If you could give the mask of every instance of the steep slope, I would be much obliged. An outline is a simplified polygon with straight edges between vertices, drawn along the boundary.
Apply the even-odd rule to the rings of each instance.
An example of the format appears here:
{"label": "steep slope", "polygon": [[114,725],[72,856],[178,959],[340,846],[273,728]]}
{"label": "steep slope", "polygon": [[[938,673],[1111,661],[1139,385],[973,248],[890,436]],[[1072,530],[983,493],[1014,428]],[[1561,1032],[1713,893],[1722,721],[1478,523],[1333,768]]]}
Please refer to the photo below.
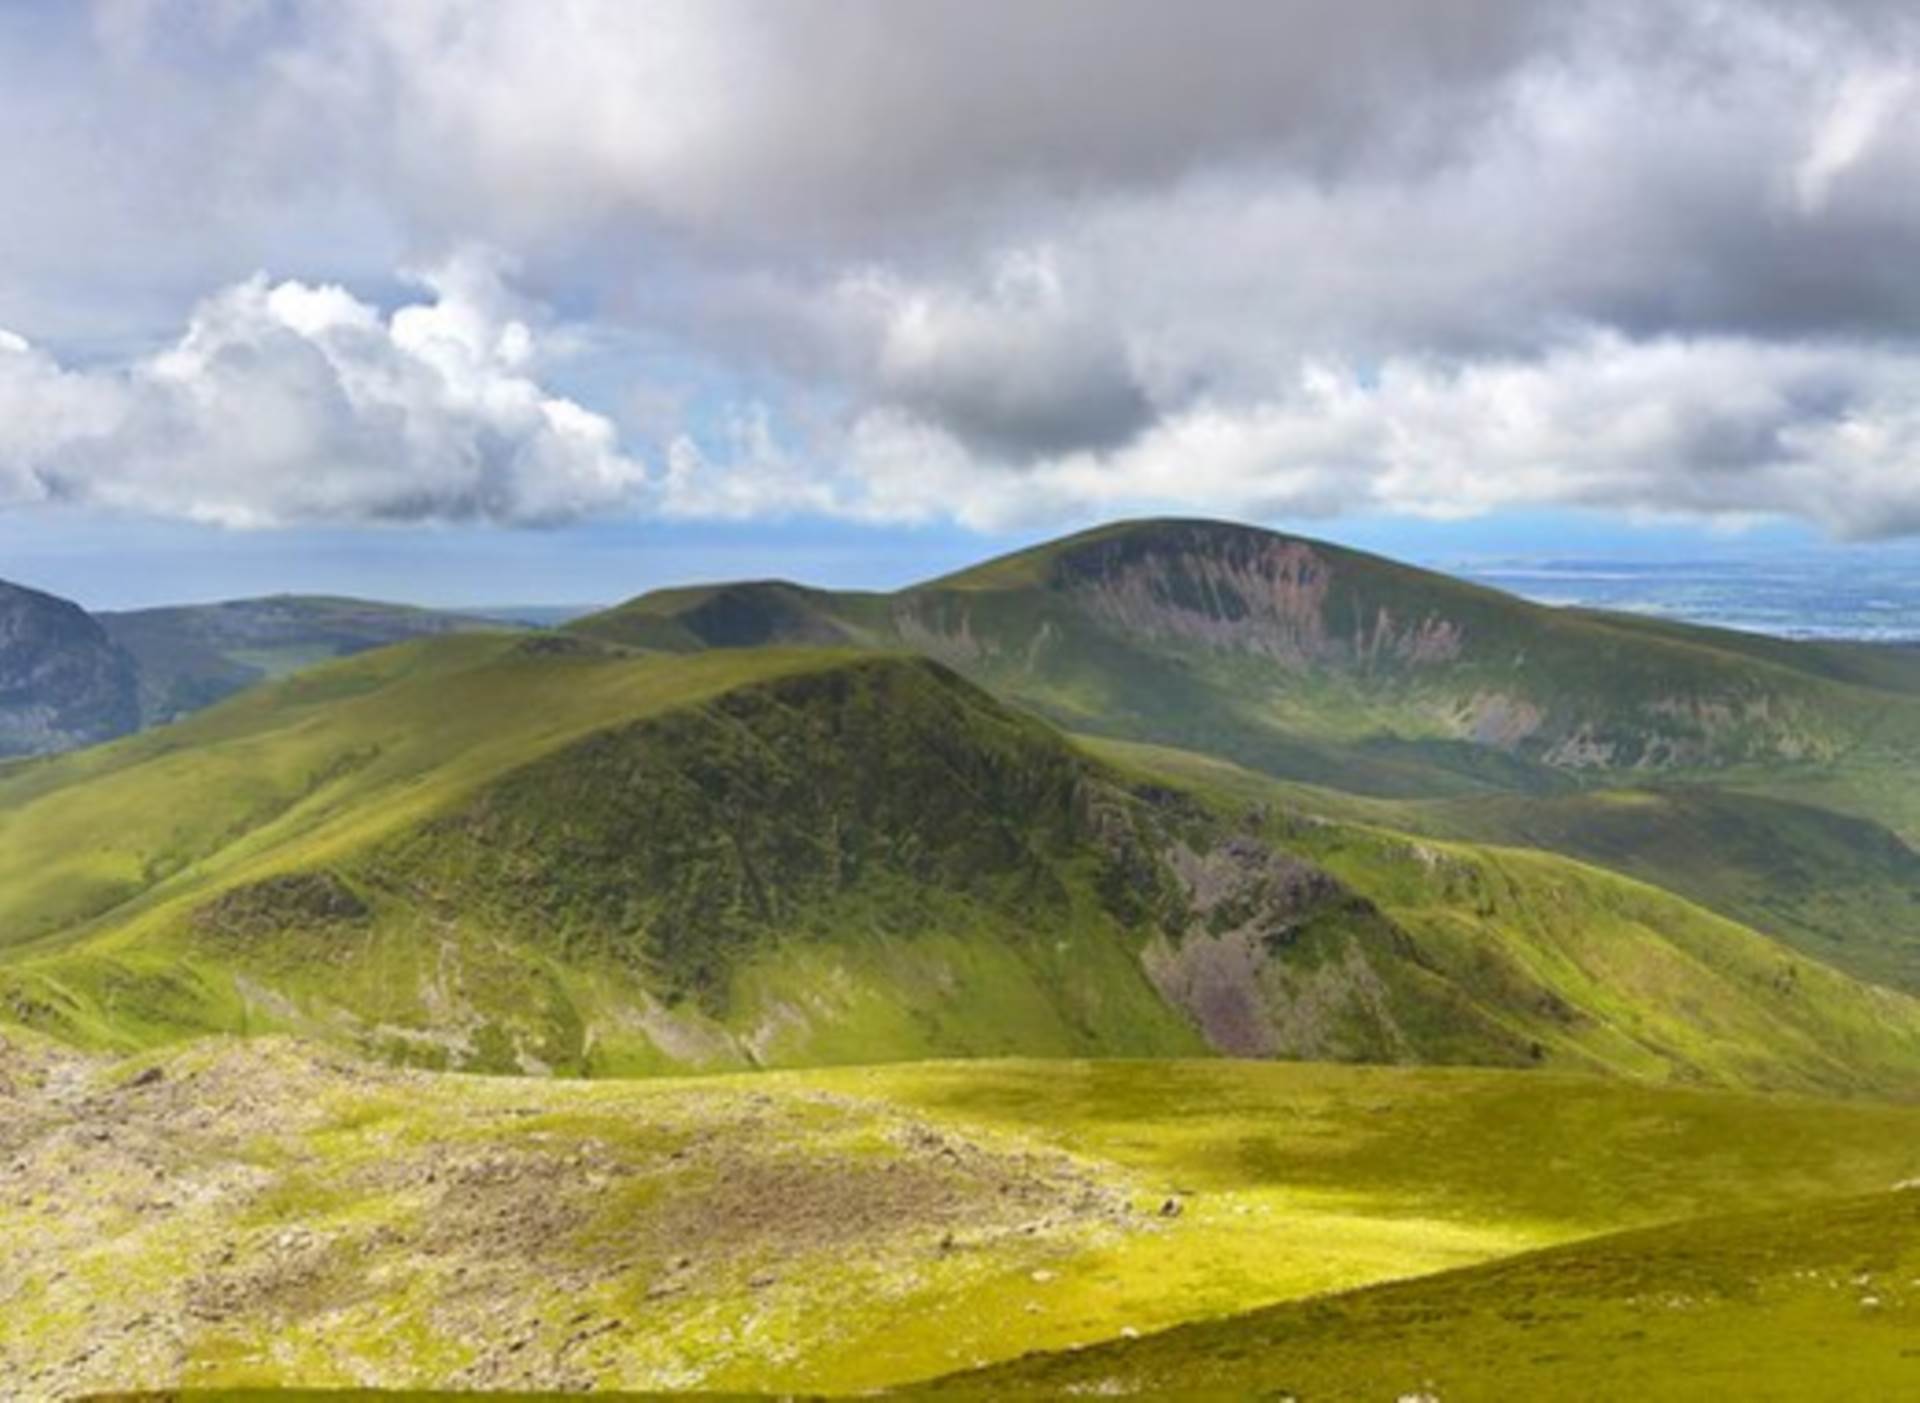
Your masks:
{"label": "steep slope", "polygon": [[133,666],[92,617],[74,603],[0,581],[0,757],[40,754],[98,742],[130,731],[138,722]]}
{"label": "steep slope", "polygon": [[804,649],[640,654],[564,637],[460,637],[406,645],[300,674],[150,735],[0,775],[0,952],[0,1011],[64,1037],[126,1048],[210,1029],[298,1031],[433,1065],[594,1073],[968,1054],[1158,1054],[1209,1049],[1246,1056],[1555,1066],[1656,1079],[1908,1094],[1920,1085],[1920,1004],[1858,983],[1661,892],[1551,856],[1411,840],[1365,826],[1311,822],[1120,775],[928,660]]}
{"label": "steep slope", "polygon": [[1920,994],[1920,853],[1882,825],[1792,800],[1690,785],[1654,790],[1606,790],[1542,797],[1498,796],[1397,807],[1393,822],[1444,836],[1533,846],[1571,855],[1655,883],[1776,938],[1827,964],[1878,983]]}
{"label": "steep slope", "polygon": [[1211,792],[1236,803],[1420,836],[1552,851],[1659,886],[1860,979],[1920,994],[1920,855],[1902,837],[1878,823],[1804,802],[1694,783],[1625,789],[1593,788],[1554,794],[1497,794],[1433,800],[1381,800],[1285,781],[1212,757],[1166,747],[1088,739],[1085,746],[1118,766],[1167,784]]}
{"label": "steep slope", "polygon": [[142,724],[169,721],[264,680],[322,661],[415,638],[505,626],[470,616],[355,599],[287,595],[210,604],[102,613],[97,617],[111,638],[135,660],[138,670]]}
{"label": "steep slope", "polygon": [[1568,774],[1710,770],[1742,763],[1824,763],[1873,741],[1920,739],[1920,715],[1901,670],[1870,667],[1862,654],[1549,608],[1358,552],[1224,522],[1150,521],[1102,528],[889,596],[835,595],[784,585],[744,585],[649,597],[572,625],[588,635],[655,647],[732,646],[730,632],[690,622],[718,600],[760,622],[742,641],[875,643],[919,650],[1073,730],[1216,752],[1277,774],[1374,794],[1445,794],[1501,789],[1551,789]]}

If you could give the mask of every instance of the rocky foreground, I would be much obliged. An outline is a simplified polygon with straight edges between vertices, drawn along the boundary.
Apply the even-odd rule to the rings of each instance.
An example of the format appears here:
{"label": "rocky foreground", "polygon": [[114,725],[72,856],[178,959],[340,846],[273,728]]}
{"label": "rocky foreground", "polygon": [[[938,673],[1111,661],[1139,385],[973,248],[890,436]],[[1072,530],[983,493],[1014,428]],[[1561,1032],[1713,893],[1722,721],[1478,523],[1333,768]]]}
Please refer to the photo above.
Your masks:
{"label": "rocky foreground", "polygon": [[738,1354],[778,1358],[790,1321],[838,1299],[847,1313],[981,1267],[1011,1242],[1023,1260],[1161,1226],[1147,1193],[1063,1155],[985,1144],[874,1103],[818,1090],[766,1095],[734,1084],[589,1085],[441,1076],[375,1067],[291,1042],[211,1043],[162,1058],[121,1064],[16,1041],[0,1043],[0,1396],[30,1401],[110,1389],[241,1382],[510,1389],[693,1386],[709,1380]]}

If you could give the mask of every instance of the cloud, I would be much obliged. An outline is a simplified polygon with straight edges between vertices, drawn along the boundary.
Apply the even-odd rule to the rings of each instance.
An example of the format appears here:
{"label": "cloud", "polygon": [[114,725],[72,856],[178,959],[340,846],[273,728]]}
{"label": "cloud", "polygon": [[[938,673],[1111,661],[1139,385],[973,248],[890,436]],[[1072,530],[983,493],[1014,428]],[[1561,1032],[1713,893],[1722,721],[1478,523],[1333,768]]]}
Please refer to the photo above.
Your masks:
{"label": "cloud", "polygon": [[1443,12],[1389,0],[1211,0],[1172,9],[1156,0],[1034,0],[1015,15],[962,0],[797,0],[565,0],[413,0],[306,0],[292,5],[294,34],[271,49],[290,90],[338,121],[377,111],[389,122],[391,154],[417,192],[464,205],[467,216],[569,224],[611,213],[652,217],[713,236],[855,234],[873,224],[919,227],[1013,188],[1156,183],[1208,160],[1264,148],[1324,166],[1371,157],[1382,145],[1432,149],[1433,122],[1526,57],[1557,24],[1556,7],[1533,0],[1457,0]]}
{"label": "cloud", "polygon": [[387,317],[339,287],[251,278],[202,301],[176,343],[125,366],[71,370],[12,334],[0,339],[0,505],[55,501],[245,528],[309,522],[478,521],[537,525],[620,508],[634,500],[646,480],[642,465],[621,450],[613,422],[545,389],[534,378],[537,338],[485,260],[467,256],[423,276],[433,300],[404,305]]}
{"label": "cloud", "polygon": [[1910,69],[1879,71],[1865,70],[1845,75],[1827,113],[1819,120],[1807,149],[1794,174],[1794,185],[1802,211],[1812,216],[1821,212],[1827,205],[1835,182],[1866,159],[1881,136],[1911,102],[1916,77]]}
{"label": "cloud", "polygon": [[1026,458],[1080,447],[1116,447],[1148,424],[1154,413],[1116,326],[1069,301],[1056,262],[1045,250],[1013,250],[999,260],[985,289],[916,285],[875,270],[848,279],[835,291],[851,333],[862,340],[859,371],[874,397],[936,422],[967,444],[988,454]]}
{"label": "cloud", "polygon": [[[1027,464],[987,465],[943,429],[895,410],[873,411],[853,424],[831,483],[831,511],[864,520],[915,522],[947,515],[982,529],[1166,510],[1192,510],[1253,517],[1326,517],[1357,510],[1449,520],[1512,508],[1583,507],[1738,524],[1762,515],[1809,520],[1847,539],[1909,534],[1920,522],[1920,357],[1908,350],[1840,343],[1784,347],[1728,338],[1632,340],[1592,331],[1539,358],[1396,358],[1366,369],[1324,362],[1306,365],[1278,394],[1251,401],[1200,400],[1167,414],[1134,440],[1111,451],[1062,454]],[[750,497],[756,470],[748,465],[736,485]]]}
{"label": "cloud", "polygon": [[[1916,530],[1905,477],[1920,477],[1907,383],[1920,357],[1920,202],[1920,17],[1898,0],[1289,0],[1037,0],[1014,10],[957,0],[96,0],[87,26],[61,6],[0,24],[0,313],[33,345],[0,350],[0,492],[236,522],[417,518],[542,521],[600,512],[1037,523],[1143,507],[1292,515],[1390,511],[1443,515],[1558,502],[1728,520],[1787,514],[1848,536]],[[553,336],[487,271],[442,274],[427,300],[387,316],[367,301],[401,267],[475,244],[498,248],[528,296],[563,309],[598,368],[544,389]],[[666,447],[651,481],[600,406]],[[306,280],[272,286],[245,277],[264,265]]]}

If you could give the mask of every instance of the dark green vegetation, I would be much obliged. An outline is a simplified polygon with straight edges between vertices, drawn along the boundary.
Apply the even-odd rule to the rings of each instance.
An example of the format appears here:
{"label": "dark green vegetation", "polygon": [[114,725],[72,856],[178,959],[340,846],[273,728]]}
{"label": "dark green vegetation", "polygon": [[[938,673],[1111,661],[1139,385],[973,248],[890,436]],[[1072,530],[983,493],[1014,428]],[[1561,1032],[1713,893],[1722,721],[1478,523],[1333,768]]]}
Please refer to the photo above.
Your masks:
{"label": "dark green vegetation", "polygon": [[470,616],[355,599],[287,595],[260,599],[104,613],[97,617],[111,639],[135,661],[138,675],[141,723],[149,725],[173,720],[255,684],[323,661],[419,637],[510,626]]}

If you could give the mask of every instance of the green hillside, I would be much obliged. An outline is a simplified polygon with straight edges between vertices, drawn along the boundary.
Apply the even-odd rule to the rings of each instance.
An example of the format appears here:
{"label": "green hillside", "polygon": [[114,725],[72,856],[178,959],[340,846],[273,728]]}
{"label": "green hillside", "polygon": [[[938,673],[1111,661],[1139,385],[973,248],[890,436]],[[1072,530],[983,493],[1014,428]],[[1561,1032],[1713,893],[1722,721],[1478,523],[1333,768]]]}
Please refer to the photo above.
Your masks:
{"label": "green hillside", "polygon": [[1052,1398],[1077,1393],[1363,1400],[1418,1397],[1463,1400],[1632,1398],[1681,1402],[1719,1394],[1757,1400],[1905,1397],[1920,1383],[1920,1188],[1811,1207],[1691,1222],[1565,1246],[1477,1267],[1009,1365],[906,1395]]}
{"label": "green hillside", "polygon": [[11,1019],[88,1044],[128,1048],[209,1031],[292,1031],[427,1065],[593,1074],[964,1055],[1159,1055],[1210,1050],[1245,1056],[1535,1066],[1742,1086],[1909,1093],[1920,1081],[1920,1002],[1856,982],[1666,893],[1551,855],[1404,838],[1370,823],[1303,823],[1204,782],[1173,787],[1106,767],[933,662],[864,652],[740,649],[662,655],[558,636],[471,636],[419,642],[301,673],[157,733],[0,773],[0,1006]]}
{"label": "green hillside", "polygon": [[1394,817],[1404,825],[1462,838],[1536,846],[1573,855],[1671,889],[1858,977],[1920,993],[1920,855],[1882,825],[1789,799],[1693,785],[1660,789],[1608,790],[1547,797],[1496,796],[1401,807]]}
{"label": "green hillside", "polygon": [[1308,818],[1387,829],[1407,835],[1556,851],[1666,889],[1856,977],[1910,993],[1920,991],[1920,857],[1901,837],[1875,822],[1807,803],[1701,784],[1679,783],[1632,789],[1585,789],[1555,794],[1500,794],[1436,800],[1382,800],[1274,779],[1220,759],[1166,747],[1084,738],[1087,748],[1115,765],[1171,785],[1203,789],[1240,805],[1262,805]]}
{"label": "green hillside", "polygon": [[1359,552],[1223,522],[1151,521],[1104,527],[887,596],[834,594],[779,582],[660,592],[570,626],[589,635],[667,651],[781,642],[904,647],[930,655],[1071,730],[1219,754],[1277,775],[1368,794],[1412,796],[1558,788],[1570,777],[1614,772],[1705,772],[1741,765],[1828,765],[1893,751],[1905,757],[1920,734],[1914,668],[1872,649],[1797,644],[1625,617],[1551,608]]}
{"label": "green hillside", "polygon": [[[627,1082],[453,1077],[376,1066],[281,1040],[201,1045],[118,1063],[0,1044],[0,1137],[9,1178],[0,1202],[0,1394],[60,1396],[160,1380],[198,1386],[857,1392],[1140,1333],[1135,1351],[1161,1346],[1156,1331],[1658,1224],[1769,1209],[1784,1253],[1821,1204],[1920,1175],[1920,1110],[1714,1093],[1536,1074],[1230,1062],[971,1062]],[[1871,1352],[1910,1319],[1906,1228],[1889,1216],[1869,1240],[1843,1216],[1813,1257],[1810,1293],[1882,1296],[1887,1327],[1860,1333],[1836,1312],[1753,1316],[1758,1323],[1809,1325]],[[1637,1269],[1661,1307],[1626,1327],[1615,1310],[1591,1315],[1600,1338],[1697,1319],[1741,1280],[1686,1245],[1719,1251],[1713,1229],[1690,1229]],[[1568,1319],[1609,1281],[1542,1275],[1522,1257],[1504,1304],[1567,1336],[1546,1286],[1566,1293]],[[1231,1364],[1202,1354],[1152,1391],[1179,1391]],[[1668,1310],[1675,1294],[1704,1309]]]}

